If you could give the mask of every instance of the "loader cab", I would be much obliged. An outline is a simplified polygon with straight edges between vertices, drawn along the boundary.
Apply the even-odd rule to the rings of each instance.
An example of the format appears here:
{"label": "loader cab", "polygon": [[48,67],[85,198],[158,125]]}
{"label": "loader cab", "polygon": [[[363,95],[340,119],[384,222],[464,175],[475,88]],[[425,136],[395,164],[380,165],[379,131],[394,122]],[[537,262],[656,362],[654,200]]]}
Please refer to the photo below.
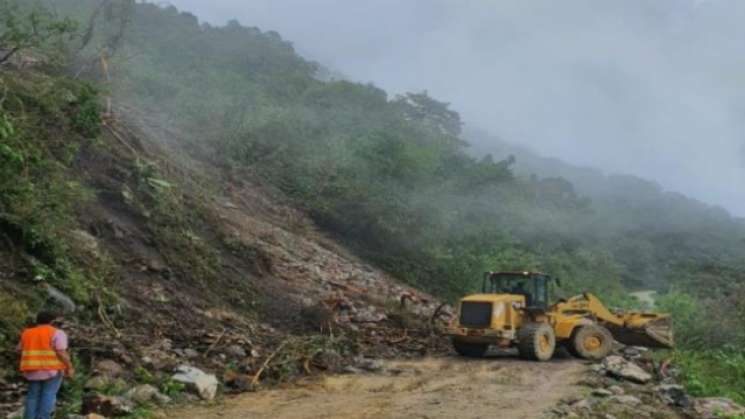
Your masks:
{"label": "loader cab", "polygon": [[551,284],[558,281],[545,274],[529,272],[487,272],[484,277],[482,288],[483,293],[521,295],[525,296],[527,308],[547,310],[550,304],[549,300],[551,293]]}

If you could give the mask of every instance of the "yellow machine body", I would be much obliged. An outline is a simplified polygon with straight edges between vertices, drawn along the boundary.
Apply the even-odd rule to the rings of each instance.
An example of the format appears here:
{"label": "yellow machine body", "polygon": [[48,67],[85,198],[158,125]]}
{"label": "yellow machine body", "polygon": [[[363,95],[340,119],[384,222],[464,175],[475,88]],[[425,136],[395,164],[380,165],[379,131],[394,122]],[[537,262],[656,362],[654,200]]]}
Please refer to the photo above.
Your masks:
{"label": "yellow machine body", "polygon": [[[669,348],[673,346],[673,339],[669,315],[656,313],[638,312],[615,312],[610,310],[594,295],[586,293],[549,305],[545,303],[543,307],[529,306],[526,301],[538,299],[546,303],[548,296],[548,287],[537,288],[546,294],[544,298],[537,298],[533,295],[495,292],[488,292],[470,295],[461,299],[457,307],[456,314],[448,328],[448,332],[459,353],[458,346],[468,345],[473,346],[495,345],[501,347],[519,346],[520,330],[526,325],[544,324],[550,327],[550,332],[544,331],[555,345],[571,345],[581,327],[589,326],[602,332],[585,338],[584,346],[590,351],[602,343],[605,347],[610,348],[610,343],[601,341],[606,340],[603,336],[609,332],[608,339],[631,345],[650,347]],[[491,275],[522,275],[528,280],[535,278],[547,281],[551,279],[545,275],[526,273],[490,274]]]}

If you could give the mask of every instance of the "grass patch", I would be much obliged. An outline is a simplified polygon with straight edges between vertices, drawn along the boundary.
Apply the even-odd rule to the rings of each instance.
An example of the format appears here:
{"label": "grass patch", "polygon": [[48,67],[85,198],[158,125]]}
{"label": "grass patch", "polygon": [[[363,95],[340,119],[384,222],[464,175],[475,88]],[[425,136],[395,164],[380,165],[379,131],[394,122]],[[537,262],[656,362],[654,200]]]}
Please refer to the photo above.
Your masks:
{"label": "grass patch", "polygon": [[731,349],[719,351],[679,351],[675,353],[675,361],[683,370],[686,387],[691,394],[698,397],[727,397],[741,404],[745,404],[745,352]]}

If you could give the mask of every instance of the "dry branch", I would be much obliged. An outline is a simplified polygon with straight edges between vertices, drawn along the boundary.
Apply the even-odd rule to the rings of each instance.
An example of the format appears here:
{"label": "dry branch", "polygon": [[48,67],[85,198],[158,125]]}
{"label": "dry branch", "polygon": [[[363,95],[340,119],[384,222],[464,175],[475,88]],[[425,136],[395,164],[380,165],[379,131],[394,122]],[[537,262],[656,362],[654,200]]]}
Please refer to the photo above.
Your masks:
{"label": "dry branch", "polygon": [[287,341],[283,341],[275,350],[264,362],[261,367],[257,372],[252,379],[251,383],[253,386],[257,385],[263,372],[276,355],[280,352],[285,345],[286,345]]}

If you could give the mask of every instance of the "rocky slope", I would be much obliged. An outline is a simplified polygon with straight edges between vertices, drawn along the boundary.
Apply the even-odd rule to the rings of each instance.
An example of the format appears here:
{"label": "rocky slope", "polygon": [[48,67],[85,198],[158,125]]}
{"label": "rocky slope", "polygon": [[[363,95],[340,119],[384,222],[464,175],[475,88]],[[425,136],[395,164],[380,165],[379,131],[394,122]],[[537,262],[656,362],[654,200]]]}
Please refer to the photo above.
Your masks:
{"label": "rocky slope", "polygon": [[[431,331],[430,317],[440,303],[429,295],[406,286],[358,258],[318,230],[304,214],[288,205],[279,193],[252,182],[250,172],[235,180],[207,161],[196,161],[174,146],[180,135],[124,108],[104,117],[99,141],[83,143],[67,174],[90,194],[80,207],[73,223],[60,234],[76,264],[96,268],[99,279],[86,302],[72,296],[67,289],[35,273],[36,256],[7,233],[0,239],[2,295],[25,303],[29,314],[44,301],[69,310],[63,327],[70,332],[73,348],[83,373],[63,391],[66,411],[80,413],[79,396],[85,393],[83,411],[114,413],[104,395],[140,399],[142,406],[165,397],[145,397],[153,391],[190,397],[172,376],[178,366],[192,366],[220,378],[224,391],[243,391],[267,383],[277,383],[365,362],[365,356],[386,357],[441,353],[448,348]],[[16,411],[21,395],[20,378],[7,367],[0,382],[0,413]],[[16,363],[10,342],[4,355],[4,366]],[[200,393],[203,398],[214,398],[214,392]],[[138,388],[146,396],[131,393]]]}

